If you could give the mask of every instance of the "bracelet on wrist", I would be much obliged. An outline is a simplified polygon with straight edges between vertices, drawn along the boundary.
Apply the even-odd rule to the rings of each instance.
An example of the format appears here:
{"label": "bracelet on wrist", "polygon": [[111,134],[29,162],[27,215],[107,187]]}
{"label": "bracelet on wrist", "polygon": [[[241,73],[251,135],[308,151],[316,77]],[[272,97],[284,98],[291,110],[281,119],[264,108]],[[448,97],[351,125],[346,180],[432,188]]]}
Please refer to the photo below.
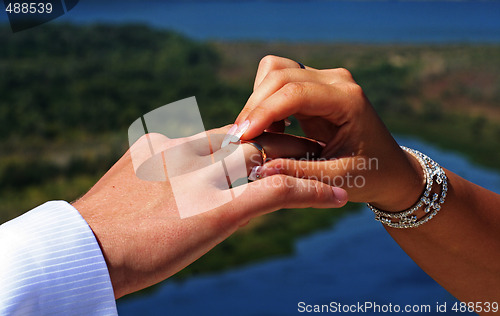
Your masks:
{"label": "bracelet on wrist", "polygon": [[[416,150],[401,146],[402,149],[417,159],[423,170],[426,184],[424,192],[416,203],[408,209],[397,212],[387,212],[379,209],[368,203],[368,207],[374,212],[376,220],[387,226],[395,228],[410,228],[417,227],[427,222],[431,219],[441,210],[441,206],[445,201],[448,187],[446,174],[439,164],[426,155]],[[415,213],[423,207],[424,215],[419,218]],[[435,182],[440,187],[436,193],[433,189]]]}

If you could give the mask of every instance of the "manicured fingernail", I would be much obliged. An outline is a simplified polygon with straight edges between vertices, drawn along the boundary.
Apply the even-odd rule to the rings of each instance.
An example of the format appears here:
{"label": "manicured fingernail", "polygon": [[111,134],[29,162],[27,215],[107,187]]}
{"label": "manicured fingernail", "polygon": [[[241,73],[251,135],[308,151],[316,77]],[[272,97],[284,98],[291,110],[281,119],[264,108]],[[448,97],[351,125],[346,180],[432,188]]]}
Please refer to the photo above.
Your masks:
{"label": "manicured fingernail", "polygon": [[254,181],[261,178],[261,173],[262,166],[256,166],[252,168],[250,173],[248,177],[249,180]]}
{"label": "manicured fingernail", "polygon": [[229,143],[233,142],[233,138],[235,138],[235,134],[238,129],[238,125],[236,124],[234,124],[227,133],[223,140],[222,145],[221,143],[221,148],[223,148],[228,145],[229,145]]}
{"label": "manicured fingernail", "polygon": [[280,174],[280,170],[277,168],[270,168],[265,166],[267,165],[262,165],[264,166],[256,166],[252,168],[250,173],[248,177],[249,180],[253,181],[267,177],[277,174]]}
{"label": "manicured fingernail", "polygon": [[284,120],[284,125],[287,127],[291,125],[291,121],[287,118],[285,119]]}
{"label": "manicured fingernail", "polygon": [[238,141],[241,137],[248,129],[250,125],[250,121],[249,120],[245,120],[238,128],[234,134]]}

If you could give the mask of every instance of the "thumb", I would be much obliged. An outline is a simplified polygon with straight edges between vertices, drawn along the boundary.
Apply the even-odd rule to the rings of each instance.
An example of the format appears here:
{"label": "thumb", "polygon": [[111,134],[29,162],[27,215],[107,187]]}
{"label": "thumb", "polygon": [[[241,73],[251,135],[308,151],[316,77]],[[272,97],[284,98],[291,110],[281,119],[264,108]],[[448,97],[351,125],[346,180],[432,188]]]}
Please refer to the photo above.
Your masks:
{"label": "thumb", "polygon": [[232,189],[235,190],[243,190],[238,197],[239,201],[238,205],[242,206],[240,210],[249,218],[257,216],[284,208],[338,208],[344,206],[348,199],[347,192],[343,189],[331,186],[322,182],[308,179],[301,179],[285,175],[276,175]]}

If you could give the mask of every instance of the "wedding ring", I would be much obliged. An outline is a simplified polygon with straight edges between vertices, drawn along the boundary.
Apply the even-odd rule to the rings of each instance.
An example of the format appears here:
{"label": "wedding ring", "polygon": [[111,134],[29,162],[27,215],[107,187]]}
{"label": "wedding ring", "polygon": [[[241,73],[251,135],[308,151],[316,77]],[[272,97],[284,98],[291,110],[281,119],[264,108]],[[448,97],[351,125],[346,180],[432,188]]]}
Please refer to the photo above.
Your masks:
{"label": "wedding ring", "polygon": [[262,166],[267,160],[267,155],[264,149],[261,145],[254,141],[249,141],[241,140],[241,144],[248,144],[252,146],[258,150],[261,155],[262,159]]}

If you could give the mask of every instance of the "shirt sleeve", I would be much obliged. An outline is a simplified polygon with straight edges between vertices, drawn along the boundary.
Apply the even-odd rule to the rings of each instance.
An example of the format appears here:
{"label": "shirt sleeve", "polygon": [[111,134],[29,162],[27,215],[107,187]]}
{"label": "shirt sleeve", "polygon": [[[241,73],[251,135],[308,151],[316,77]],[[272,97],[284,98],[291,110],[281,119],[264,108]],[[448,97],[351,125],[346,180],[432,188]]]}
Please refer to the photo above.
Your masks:
{"label": "shirt sleeve", "polygon": [[75,208],[63,201],[52,201],[44,204],[11,221],[0,226],[0,315],[118,315],[112,286],[106,264],[101,250],[91,229]]}

